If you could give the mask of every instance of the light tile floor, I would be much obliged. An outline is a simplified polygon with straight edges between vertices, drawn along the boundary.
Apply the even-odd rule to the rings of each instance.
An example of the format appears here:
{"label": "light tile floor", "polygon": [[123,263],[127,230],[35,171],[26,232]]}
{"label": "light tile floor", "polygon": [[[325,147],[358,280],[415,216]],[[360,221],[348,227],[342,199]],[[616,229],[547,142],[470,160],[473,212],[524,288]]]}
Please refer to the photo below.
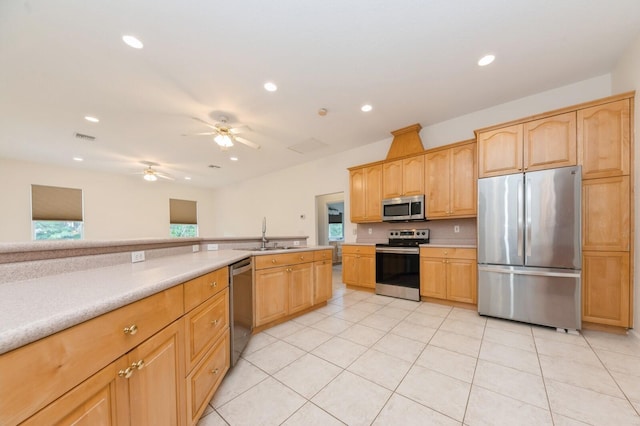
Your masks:
{"label": "light tile floor", "polygon": [[334,269],[334,296],[327,306],[253,336],[237,366],[229,372],[198,426],[227,425],[462,425],[640,425],[640,339],[633,335],[624,336],[591,331],[578,335],[559,333],[552,329],[479,316],[477,312],[435,304],[402,300],[346,289],[341,280],[340,267]]}

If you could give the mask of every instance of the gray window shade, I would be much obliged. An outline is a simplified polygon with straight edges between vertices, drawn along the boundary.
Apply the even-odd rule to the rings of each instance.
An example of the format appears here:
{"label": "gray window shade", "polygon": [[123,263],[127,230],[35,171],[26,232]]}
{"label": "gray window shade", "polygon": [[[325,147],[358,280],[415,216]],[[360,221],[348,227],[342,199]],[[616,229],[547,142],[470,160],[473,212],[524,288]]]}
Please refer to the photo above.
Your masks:
{"label": "gray window shade", "polygon": [[48,186],[38,185],[32,185],[32,220],[78,221],[83,221],[82,189],[78,189]]}
{"label": "gray window shade", "polygon": [[174,199],[170,199],[170,224],[197,224],[197,206],[196,201],[182,200]]}

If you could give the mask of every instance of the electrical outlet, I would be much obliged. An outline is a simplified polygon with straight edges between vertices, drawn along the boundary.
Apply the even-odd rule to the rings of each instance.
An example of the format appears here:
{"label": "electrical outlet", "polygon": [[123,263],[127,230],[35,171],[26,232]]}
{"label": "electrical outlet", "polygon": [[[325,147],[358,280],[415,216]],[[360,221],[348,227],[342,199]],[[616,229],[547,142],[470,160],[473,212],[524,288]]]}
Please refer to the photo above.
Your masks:
{"label": "electrical outlet", "polygon": [[372,228],[368,228],[368,234],[371,235],[372,235],[373,231]]}
{"label": "electrical outlet", "polygon": [[294,240],[293,242],[293,246],[298,246],[300,245],[300,241],[298,240]]}
{"label": "electrical outlet", "polygon": [[454,228],[454,233],[458,233],[460,232],[460,228],[459,225],[455,225]]}
{"label": "electrical outlet", "polygon": [[218,244],[207,244],[207,250],[209,251],[218,250]]}
{"label": "electrical outlet", "polygon": [[131,259],[132,263],[135,263],[145,261],[145,255],[144,251],[136,251],[131,253]]}
{"label": "electrical outlet", "polygon": [[193,244],[195,245],[192,245],[192,252],[199,252],[200,248],[201,247],[197,244]]}

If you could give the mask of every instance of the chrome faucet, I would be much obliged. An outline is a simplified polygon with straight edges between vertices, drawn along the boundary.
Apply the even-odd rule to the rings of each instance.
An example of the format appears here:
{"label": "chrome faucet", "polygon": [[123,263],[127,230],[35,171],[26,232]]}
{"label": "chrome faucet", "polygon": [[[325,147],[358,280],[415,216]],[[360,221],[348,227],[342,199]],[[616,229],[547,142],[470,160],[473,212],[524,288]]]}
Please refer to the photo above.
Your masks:
{"label": "chrome faucet", "polygon": [[266,244],[268,241],[268,239],[266,237],[266,217],[263,217],[262,228],[262,236],[261,249],[265,249],[266,248]]}

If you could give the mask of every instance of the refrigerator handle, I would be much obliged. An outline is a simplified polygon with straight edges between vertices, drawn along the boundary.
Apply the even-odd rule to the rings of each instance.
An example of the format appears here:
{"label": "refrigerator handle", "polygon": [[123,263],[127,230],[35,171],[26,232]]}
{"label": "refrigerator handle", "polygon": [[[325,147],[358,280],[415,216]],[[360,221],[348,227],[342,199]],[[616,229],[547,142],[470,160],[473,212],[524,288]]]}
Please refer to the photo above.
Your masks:
{"label": "refrigerator handle", "polygon": [[524,227],[523,210],[523,181],[522,179],[518,182],[517,195],[517,254],[519,257],[523,255],[523,231]]}
{"label": "refrigerator handle", "polygon": [[525,242],[526,256],[527,257],[531,256],[532,252],[531,247],[531,231],[532,225],[531,204],[532,200],[531,189],[531,180],[526,178],[525,182],[525,186],[526,198],[525,202],[526,230],[526,238]]}

